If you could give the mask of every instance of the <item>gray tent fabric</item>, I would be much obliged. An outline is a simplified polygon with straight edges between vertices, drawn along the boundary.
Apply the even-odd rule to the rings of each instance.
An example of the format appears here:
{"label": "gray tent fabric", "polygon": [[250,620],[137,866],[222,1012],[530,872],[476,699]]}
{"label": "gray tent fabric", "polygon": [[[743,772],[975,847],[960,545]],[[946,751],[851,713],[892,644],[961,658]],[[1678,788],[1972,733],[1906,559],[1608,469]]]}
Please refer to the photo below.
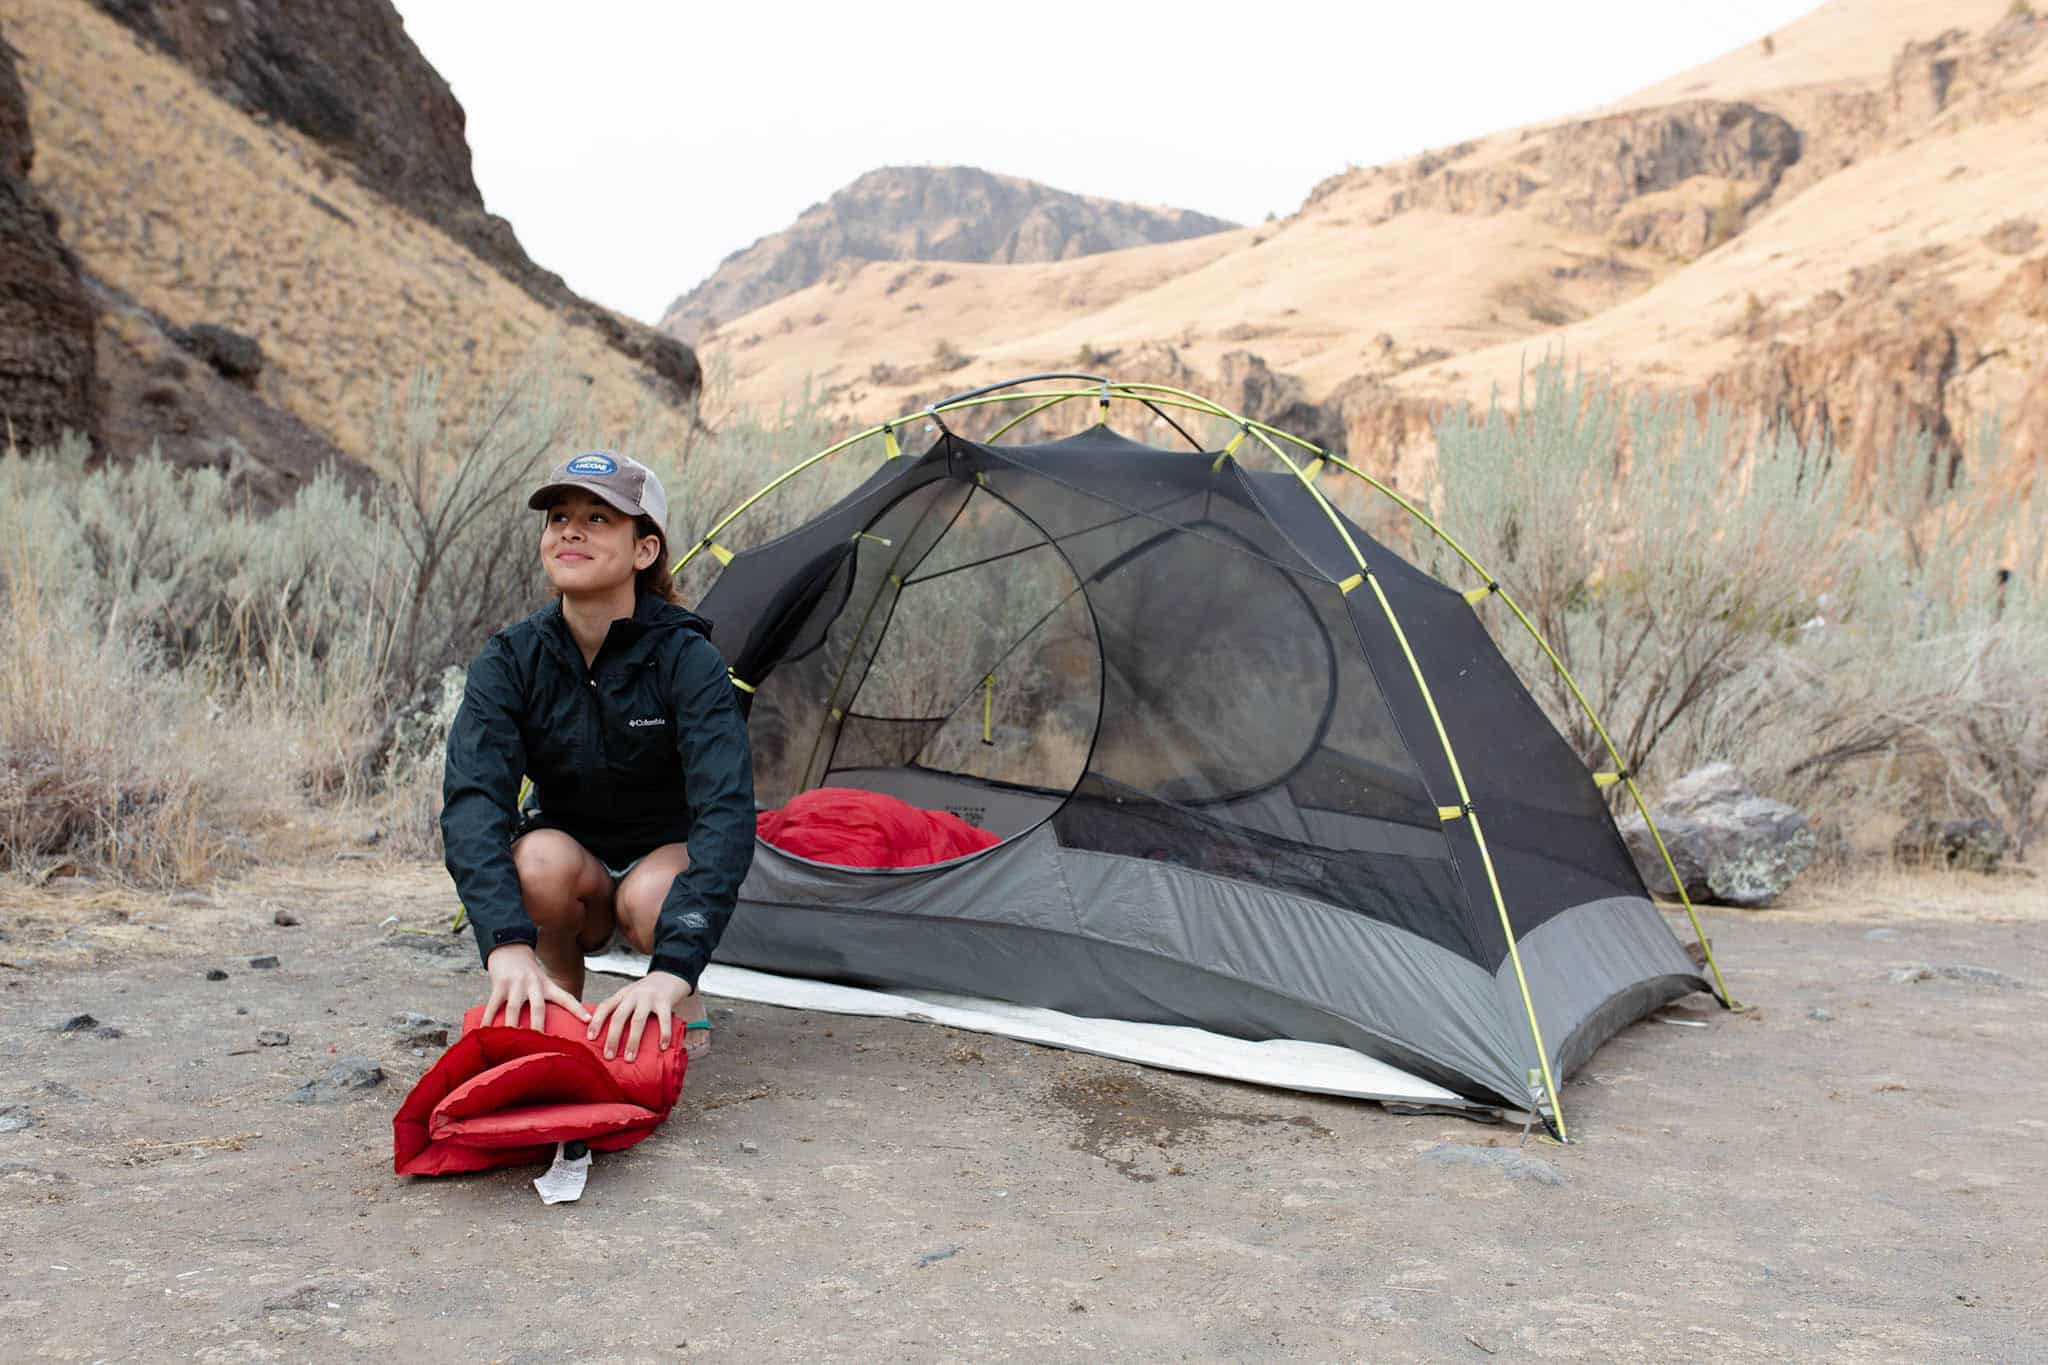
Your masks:
{"label": "gray tent fabric", "polygon": [[762,844],[717,961],[869,987],[959,993],[1088,1016],[1198,1027],[1242,1038],[1337,1043],[1444,1086],[1479,1108],[1529,1107],[1532,1069],[1563,1077],[1620,1028],[1679,995],[1709,988],[1649,898],[1593,779],[1496,650],[1471,600],[1420,571],[1285,475],[1247,472],[1220,452],[1158,451],[1102,427],[1038,445],[983,445],[942,430],[924,454],[893,459],[840,502],[796,530],[733,556],[700,605],[746,699],[760,796],[773,805],[820,786],[854,786],[957,815],[1001,837],[994,849],[932,869],[870,870],[821,866]]}

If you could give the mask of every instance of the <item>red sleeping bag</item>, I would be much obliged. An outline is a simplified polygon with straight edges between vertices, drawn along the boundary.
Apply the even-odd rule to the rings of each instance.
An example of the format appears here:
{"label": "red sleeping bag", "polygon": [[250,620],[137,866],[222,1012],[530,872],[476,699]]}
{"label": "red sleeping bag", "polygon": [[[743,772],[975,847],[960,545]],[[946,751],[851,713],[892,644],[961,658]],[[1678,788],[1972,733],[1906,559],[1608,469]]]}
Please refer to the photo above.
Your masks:
{"label": "red sleeping bag", "polygon": [[620,1150],[645,1139],[669,1114],[680,1092],[687,1063],[678,1020],[668,1050],[659,1048],[659,1021],[648,1019],[635,1061],[603,1058],[601,1045],[585,1041],[586,1024],[556,1005],[546,1007],[545,1031],[499,1025],[480,1027],[481,1006],[465,1013],[461,1038],[420,1078],[394,1118],[394,1167],[400,1175],[436,1175],[548,1160],[557,1142],[583,1139],[593,1150]]}
{"label": "red sleeping bag", "polygon": [[762,839],[787,853],[832,865],[865,868],[906,868],[926,866],[965,856],[1000,843],[1000,838],[949,813],[921,809],[892,797],[858,789],[819,787],[796,796],[782,808],[757,815],[757,832]]}

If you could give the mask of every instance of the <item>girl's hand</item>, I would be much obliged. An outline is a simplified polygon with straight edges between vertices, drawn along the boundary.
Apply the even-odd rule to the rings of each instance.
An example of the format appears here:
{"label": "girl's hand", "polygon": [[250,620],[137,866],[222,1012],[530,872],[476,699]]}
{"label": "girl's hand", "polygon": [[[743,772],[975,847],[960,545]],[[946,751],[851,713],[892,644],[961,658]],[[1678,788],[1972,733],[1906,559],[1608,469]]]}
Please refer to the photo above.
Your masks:
{"label": "girl's hand", "polygon": [[544,1028],[545,1005],[551,1002],[566,1009],[579,1019],[589,1021],[590,1015],[580,1001],[549,978],[533,947],[520,943],[509,943],[493,949],[486,962],[491,991],[479,1025],[487,1027],[500,1006],[504,1005],[503,1026],[516,1027],[521,1009],[530,1007],[530,1027],[538,1031]]}
{"label": "girl's hand", "polygon": [[677,1007],[695,993],[692,987],[680,977],[666,971],[650,971],[646,976],[622,989],[599,1005],[589,1021],[586,1038],[594,1042],[601,1030],[606,1032],[604,1055],[609,1060],[617,1055],[622,1033],[626,1040],[626,1061],[636,1060],[638,1046],[646,1020],[651,1013],[659,1022],[659,1048],[665,1051],[671,1046],[673,1014]]}

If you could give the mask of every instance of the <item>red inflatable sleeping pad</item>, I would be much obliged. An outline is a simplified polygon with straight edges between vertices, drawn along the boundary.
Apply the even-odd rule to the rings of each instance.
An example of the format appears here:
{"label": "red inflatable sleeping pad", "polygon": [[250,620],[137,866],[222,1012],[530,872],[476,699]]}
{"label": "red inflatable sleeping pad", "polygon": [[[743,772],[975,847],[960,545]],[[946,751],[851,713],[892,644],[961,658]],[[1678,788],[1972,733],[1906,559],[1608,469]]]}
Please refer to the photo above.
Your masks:
{"label": "red inflatable sleeping pad", "polygon": [[928,866],[972,854],[1001,842],[997,836],[946,812],[926,810],[885,795],[857,789],[821,787],[799,794],[780,809],[758,814],[756,831],[763,840],[791,854],[837,866],[868,868],[904,868]]}
{"label": "red inflatable sleeping pad", "polygon": [[680,1019],[674,1023],[670,1048],[659,1048],[659,1021],[648,1019],[636,1059],[602,1057],[602,1037],[594,1044],[585,1040],[586,1024],[556,1005],[546,1007],[545,1031],[499,1025],[480,1027],[481,1006],[464,1014],[462,1035],[417,1082],[394,1118],[394,1167],[402,1175],[439,1175],[548,1160],[557,1142],[583,1139],[593,1150],[620,1150],[645,1139],[668,1115],[679,1095],[687,1064]]}

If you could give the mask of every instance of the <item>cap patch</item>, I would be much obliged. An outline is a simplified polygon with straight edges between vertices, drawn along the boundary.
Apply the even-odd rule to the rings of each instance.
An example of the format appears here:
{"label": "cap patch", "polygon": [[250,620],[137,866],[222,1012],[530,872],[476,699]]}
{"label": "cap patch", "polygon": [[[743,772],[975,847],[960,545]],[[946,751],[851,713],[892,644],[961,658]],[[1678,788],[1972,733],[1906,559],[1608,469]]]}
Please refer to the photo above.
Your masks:
{"label": "cap patch", "polygon": [[618,473],[618,465],[611,456],[600,453],[591,453],[578,456],[567,463],[566,469],[569,473],[583,475],[612,475]]}

